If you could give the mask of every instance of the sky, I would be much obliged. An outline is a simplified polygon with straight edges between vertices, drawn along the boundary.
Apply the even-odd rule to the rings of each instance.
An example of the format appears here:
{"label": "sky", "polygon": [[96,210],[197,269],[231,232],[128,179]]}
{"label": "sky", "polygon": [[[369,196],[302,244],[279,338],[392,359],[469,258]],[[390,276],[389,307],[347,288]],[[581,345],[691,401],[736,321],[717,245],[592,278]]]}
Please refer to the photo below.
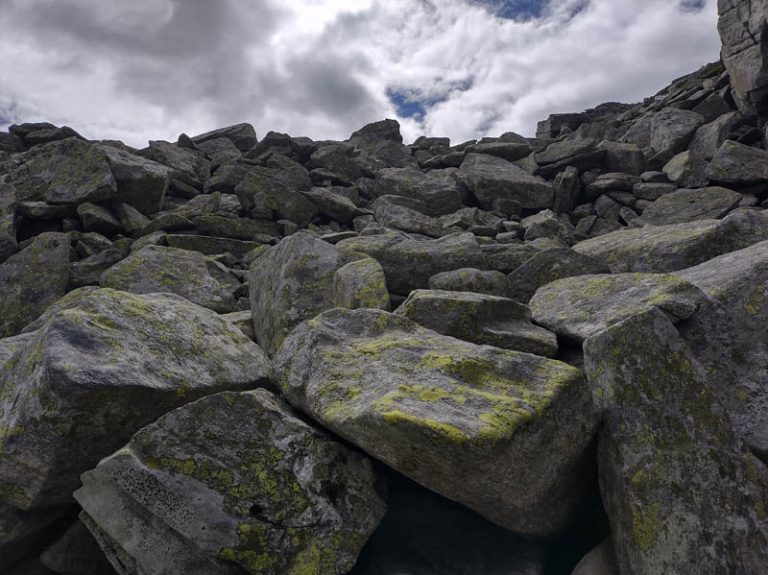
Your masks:
{"label": "sky", "polygon": [[421,135],[450,137],[454,143],[511,131],[532,137],[537,123],[551,113],[580,111],[607,101],[636,102],[719,57],[716,0],[0,0],[0,130],[15,122],[44,121],[72,127],[89,139],[118,139],[140,148],[149,140],[175,141],[181,132],[192,135],[239,122],[251,122],[260,137],[272,130],[315,139],[345,139],[362,125],[385,118],[399,119],[406,143]]}

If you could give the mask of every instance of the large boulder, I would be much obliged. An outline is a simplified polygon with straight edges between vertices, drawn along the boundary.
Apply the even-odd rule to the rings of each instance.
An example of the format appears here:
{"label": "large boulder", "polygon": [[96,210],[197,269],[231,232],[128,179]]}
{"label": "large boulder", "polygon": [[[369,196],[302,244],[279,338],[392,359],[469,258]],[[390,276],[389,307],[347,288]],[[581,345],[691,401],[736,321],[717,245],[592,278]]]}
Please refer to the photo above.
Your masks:
{"label": "large boulder", "polygon": [[351,256],[357,253],[361,253],[371,256],[381,264],[385,272],[389,290],[406,296],[411,290],[428,287],[430,277],[438,273],[463,268],[472,268],[483,269],[487,267],[481,249],[472,233],[457,233],[433,240],[393,231],[386,233],[356,237],[341,241],[337,245],[339,250]]}
{"label": "large boulder", "polygon": [[742,195],[726,188],[718,187],[707,187],[699,189],[681,189],[662,196],[644,209],[642,215],[643,221],[653,225],[665,225],[689,222],[698,220],[719,219],[725,216],[738,206],[743,197]]}
{"label": "large boulder", "polygon": [[117,189],[114,199],[132,206],[145,215],[154,214],[161,210],[171,179],[172,169],[154,161],[111,146],[103,145],[99,147],[104,153],[115,180]]}
{"label": "large boulder", "polygon": [[13,187],[0,182],[0,265],[10,256],[18,251],[17,232],[17,204],[15,191]]}
{"label": "large boulder", "polygon": [[0,397],[0,498],[24,510],[69,503],[80,474],[120,447],[136,431],[164,413],[187,402],[219,391],[249,389],[265,384],[270,366],[262,351],[242,333],[214,313],[171,294],[135,295],[113,289],[85,289],[85,293],[73,292],[61,301],[23,347],[2,367]]}
{"label": "large boulder", "polygon": [[250,171],[236,187],[235,191],[244,210],[254,218],[265,219],[286,219],[301,227],[306,227],[317,215],[319,211],[316,205],[299,192],[267,174]]}
{"label": "large boulder", "polygon": [[768,178],[768,152],[729,140],[726,140],[718,149],[707,168],[707,175],[711,181],[725,184],[746,185],[765,182]]}
{"label": "large boulder", "polygon": [[510,287],[507,277],[502,273],[494,270],[487,271],[470,268],[463,268],[436,274],[429,279],[428,289],[465,292],[470,292],[508,298]]}
{"label": "large boulder", "polygon": [[565,278],[548,284],[539,289],[530,301],[531,310],[535,321],[561,336],[580,342],[612,325],[648,309],[657,308],[665,312],[675,322],[689,318],[698,310],[705,298],[704,294],[695,286],[672,275],[666,274],[629,273],[610,275],[595,275]]}
{"label": "large boulder", "polygon": [[495,523],[522,534],[541,535],[554,534],[574,517],[592,481],[584,458],[596,427],[590,397],[579,370],[562,363],[533,355],[469,343],[425,329],[406,318],[374,309],[352,310],[332,309],[300,325],[287,339],[276,358],[274,372],[281,389],[290,402],[334,432],[423,485],[478,512]]}
{"label": "large boulder", "polygon": [[414,168],[388,168],[379,171],[372,190],[375,196],[394,195],[408,197],[419,201],[420,211],[429,216],[435,217],[452,213],[461,208],[462,204],[459,185],[454,170],[433,170],[426,173]]}
{"label": "large boulder", "polygon": [[193,251],[170,247],[149,245],[143,248],[106,270],[100,278],[100,286],[140,294],[166,292],[176,294],[196,304],[213,310],[219,313],[233,312],[236,304],[234,293],[241,285],[237,278],[224,266],[212,258]]}
{"label": "large boulder", "polygon": [[745,449],[733,432],[727,414],[717,399],[705,374],[669,319],[656,309],[633,316],[585,341],[585,370],[606,419],[600,433],[598,453],[601,493],[609,519],[620,573],[698,575],[704,573],[758,573],[764,570],[768,549],[768,523],[765,516],[768,503],[768,469]]}
{"label": "large boulder", "polygon": [[471,153],[467,155],[458,173],[460,178],[476,198],[483,209],[492,209],[494,201],[502,199],[513,200],[519,203],[522,208],[529,209],[551,208],[553,204],[554,192],[552,184],[541,178],[532,175],[511,162],[491,155]]}
{"label": "large boulder", "polygon": [[221,128],[192,137],[191,141],[198,145],[223,138],[227,139],[241,152],[247,152],[258,143],[256,132],[252,125],[247,123],[242,123],[222,128]]}
{"label": "large boulder", "polygon": [[363,308],[381,309],[386,311],[390,311],[390,297],[388,292],[384,270],[378,262],[372,258],[367,257],[349,263],[336,270],[333,281],[334,299],[334,307],[341,307],[350,309]]}
{"label": "large boulder", "polygon": [[111,561],[126,575],[151,574],[184,575],[211,575],[245,573],[257,575],[308,574],[343,575],[352,568],[360,550],[384,514],[384,506],[370,460],[299,418],[283,401],[264,389],[241,393],[222,393],[196,401],[169,413],[137,433],[126,446],[83,475],[83,487],[75,493],[90,529],[96,534]]}
{"label": "large boulder", "polygon": [[248,273],[249,293],[255,334],[260,345],[271,355],[279,349],[288,333],[298,324],[335,305],[334,279],[336,271],[349,262],[336,247],[305,232],[300,232],[284,239],[253,262]]}
{"label": "large boulder", "polygon": [[149,141],[149,147],[141,151],[140,155],[173,169],[172,178],[202,190],[203,184],[210,174],[211,161],[206,158],[205,154],[199,151],[187,149],[165,141]]}
{"label": "large boulder", "polygon": [[47,307],[65,294],[69,280],[70,240],[66,234],[54,232],[47,232],[36,237],[31,244],[18,253],[8,258],[0,267],[0,338],[18,334],[23,327],[41,315]]}

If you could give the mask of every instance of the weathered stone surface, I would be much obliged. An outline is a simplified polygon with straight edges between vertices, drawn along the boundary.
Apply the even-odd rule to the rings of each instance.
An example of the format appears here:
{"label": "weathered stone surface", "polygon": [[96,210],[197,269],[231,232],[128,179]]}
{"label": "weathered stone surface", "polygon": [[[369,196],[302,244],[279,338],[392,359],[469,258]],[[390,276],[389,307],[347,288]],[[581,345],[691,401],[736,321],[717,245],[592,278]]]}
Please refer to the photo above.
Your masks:
{"label": "weathered stone surface", "polygon": [[334,307],[340,307],[349,309],[366,308],[372,308],[390,311],[390,300],[384,271],[380,264],[373,258],[364,258],[344,265],[335,272],[333,281],[334,301]]}
{"label": "weathered stone surface", "polygon": [[742,446],[733,433],[728,417],[711,389],[702,370],[668,318],[656,309],[631,317],[586,341],[584,348],[587,375],[605,414],[605,426],[601,428],[598,453],[601,493],[609,517],[620,572],[643,574],[674,573],[678,574],[757,573],[763,569],[768,551],[768,524],[764,519],[768,500],[768,470]]}
{"label": "weathered stone surface", "polygon": [[525,230],[524,241],[532,241],[539,238],[549,238],[560,242],[565,245],[570,245],[573,241],[574,228],[569,219],[566,215],[554,213],[552,210],[545,210],[524,218],[521,222]]}
{"label": "weathered stone surface", "polygon": [[172,177],[202,190],[204,181],[210,176],[211,163],[202,152],[183,148],[165,141],[149,141],[149,147],[141,151],[140,155],[171,168],[173,172]]}
{"label": "weathered stone surface", "polygon": [[509,282],[504,274],[495,270],[485,271],[472,268],[463,268],[446,272],[439,273],[429,278],[428,287],[433,290],[440,290],[466,292],[470,292],[502,297],[509,297]]}
{"label": "weathered stone surface", "polygon": [[109,237],[124,231],[121,223],[109,209],[87,202],[80,204],[77,208],[77,213],[86,232],[93,231]]}
{"label": "weathered stone surface", "polygon": [[112,575],[116,573],[106,558],[103,552],[94,538],[81,521],[76,520],[62,535],[57,541],[47,548],[41,556],[41,563],[56,573],[63,575]]}
{"label": "weathered stone surface", "polygon": [[561,243],[545,238],[541,238],[532,242],[528,242],[524,244],[492,244],[482,246],[482,251],[488,265],[491,269],[507,274],[512,272],[542,250],[563,247]]}
{"label": "weathered stone surface", "polygon": [[70,264],[69,270],[69,282],[68,286],[70,289],[89,285],[98,285],[102,274],[108,269],[119,262],[123,259],[123,254],[118,250],[114,248],[109,248]]}
{"label": "weathered stone surface", "polygon": [[262,241],[247,241],[223,237],[203,236],[188,234],[166,234],[163,239],[168,246],[184,250],[198,252],[205,255],[215,255],[229,253],[239,260],[243,260],[248,253],[252,250],[263,245]]}
{"label": "weathered stone surface", "polygon": [[681,187],[688,188],[699,188],[707,186],[710,183],[707,174],[708,163],[687,150],[676,155],[665,164],[662,169],[667,175],[669,180]]}
{"label": "weathered stone surface", "polygon": [[531,324],[531,311],[527,306],[506,298],[466,292],[431,290],[414,290],[395,313],[406,317],[427,328],[443,334],[474,343],[525,352],[547,357],[555,357],[558,348],[555,333]]}
{"label": "weathered stone surface", "polygon": [[609,537],[587,554],[577,565],[574,569],[571,575],[619,575],[618,565],[616,563],[615,554],[612,539]]}
{"label": "weathered stone surface", "polygon": [[377,260],[385,270],[389,291],[405,295],[413,289],[426,288],[430,277],[438,273],[468,267],[480,269],[487,268],[480,247],[472,234],[453,234],[434,240],[424,239],[399,232],[389,232],[370,236],[362,236],[341,241],[336,245],[342,252],[351,256],[357,253],[367,254]]}
{"label": "weathered stone surface", "polygon": [[387,195],[378,198],[370,205],[377,222],[388,227],[410,233],[433,237],[441,237],[447,235],[456,230],[456,228],[451,229],[444,227],[441,219],[429,217],[420,211],[422,204],[416,200],[400,196]]}
{"label": "weathered stone surface", "polygon": [[718,187],[708,187],[697,189],[681,189],[663,196],[644,209],[642,216],[643,220],[649,224],[656,225],[665,225],[689,222],[698,220],[719,219],[725,216],[738,206],[743,197],[742,195],[726,188]]}
{"label": "weathered stone surface", "polygon": [[759,242],[768,239],[768,215],[751,210],[736,210],[721,220],[701,220],[693,222],[663,226],[648,226],[638,229],[624,229],[578,243],[572,248],[577,252],[590,256],[610,267],[614,273],[627,272],[662,272],[675,271],[696,265],[719,255],[740,249]]}
{"label": "weathered stone surface", "polygon": [[700,127],[696,132],[689,146],[690,153],[695,156],[707,160],[711,160],[717,152],[721,145],[727,140],[729,135],[745,120],[744,116],[737,112],[731,112],[721,116],[715,120]]}
{"label": "weathered stone surface", "polygon": [[760,149],[750,147],[730,140],[723,143],[715,154],[707,169],[707,174],[711,181],[726,184],[750,184],[768,181],[768,152]]}
{"label": "weathered stone surface", "polygon": [[320,214],[332,219],[341,223],[348,223],[358,216],[369,214],[369,211],[359,208],[348,198],[332,191],[326,188],[314,188],[311,190],[302,194],[318,208]]}
{"label": "weathered stone surface", "polygon": [[106,550],[112,561],[121,565],[125,574],[209,575],[244,573],[271,575],[293,574],[342,575],[351,570],[362,547],[386,510],[369,460],[297,417],[288,405],[265,389],[242,393],[222,393],[199,400],[169,413],[137,433],[125,447],[83,475],[83,487],[74,494],[102,539],[111,543]]}
{"label": "weathered stone surface", "polygon": [[207,215],[196,218],[194,223],[197,230],[200,234],[209,236],[230,238],[248,241],[261,236],[278,236],[278,229],[276,223],[270,220],[258,220],[247,218],[228,217],[217,215]]}
{"label": "weathered stone surface", "polygon": [[15,191],[13,187],[0,183],[0,265],[9,257],[18,251],[18,244],[16,235],[17,229],[17,220],[16,215],[17,205]]}
{"label": "weathered stone surface", "polygon": [[249,172],[235,190],[243,207],[253,218],[262,219],[286,219],[295,223],[300,227],[305,227],[318,215],[318,209],[315,204],[298,192],[275,180],[259,173]]}
{"label": "weathered stone surface", "polygon": [[334,274],[348,261],[336,247],[304,232],[299,232],[283,240],[252,263],[248,276],[249,292],[255,334],[259,343],[271,356],[279,349],[288,333],[298,324],[334,306]]}
{"label": "weathered stone surface", "polygon": [[574,514],[590,481],[582,463],[596,425],[589,396],[579,371],[562,363],[528,354],[468,343],[421,328],[406,318],[376,310],[349,310],[333,309],[301,325],[289,336],[275,360],[275,372],[282,390],[290,402],[338,434],[428,488],[461,503],[514,532],[540,536],[558,531]]}
{"label": "weathered stone surface", "polygon": [[258,143],[256,132],[252,125],[246,123],[243,123],[218,129],[192,137],[191,140],[196,144],[200,144],[221,138],[225,138],[229,140],[242,152],[246,152]]}
{"label": "weathered stone surface", "polygon": [[555,213],[571,213],[577,204],[579,193],[581,189],[581,183],[579,179],[579,171],[574,167],[570,166],[565,170],[558,174],[555,179],[553,184],[554,190],[554,197],[552,209]]}
{"label": "weathered stone surface", "polygon": [[507,276],[509,288],[508,297],[523,303],[527,303],[539,287],[563,278],[578,276],[610,273],[610,269],[605,265],[589,257],[567,248],[553,248],[538,252]]}
{"label": "weathered stone surface", "polygon": [[147,246],[107,270],[100,279],[101,286],[139,294],[167,292],[176,294],[196,304],[220,313],[234,312],[235,303],[234,292],[242,285],[222,264],[197,252],[162,246]]}
{"label": "weathered stone surface", "polygon": [[8,258],[0,267],[0,337],[7,337],[19,333],[24,326],[38,317],[47,307],[65,294],[69,278],[70,241],[66,234],[50,232],[38,235],[32,243],[20,252]]}
{"label": "weathered stone surface", "polygon": [[582,341],[614,324],[651,308],[663,310],[674,322],[692,317],[706,297],[697,287],[672,275],[632,273],[611,275],[596,275],[566,278],[548,284],[538,290],[530,301],[530,305],[534,320],[538,323],[560,335],[576,341]]}
{"label": "weathered stone surface", "polygon": [[459,190],[459,185],[455,176],[457,170],[434,170],[426,173],[412,168],[390,168],[379,171],[373,187],[373,192],[376,197],[387,195],[393,195],[402,196],[419,200],[422,212],[429,216],[436,217],[454,212],[462,207],[462,202]]}
{"label": "weathered stone surface", "polygon": [[461,179],[477,199],[483,209],[492,209],[494,200],[503,199],[508,199],[516,201],[524,208],[534,209],[551,207],[554,199],[554,191],[552,184],[539,177],[530,174],[512,163],[497,157],[481,154],[468,154],[462,164],[458,174]]}
{"label": "weathered stone surface", "polygon": [[697,129],[704,124],[704,119],[700,114],[686,110],[682,110],[674,108],[667,108],[653,115],[651,130],[650,148],[653,152],[653,159],[663,164],[669,161],[672,157],[686,148]]}
{"label": "weathered stone surface", "polygon": [[114,197],[117,201],[130,205],[146,215],[153,214],[161,210],[171,178],[172,170],[156,162],[111,146],[98,146],[106,155],[109,166],[117,185],[117,191]]}
{"label": "weathered stone surface", "polygon": [[2,369],[0,400],[0,497],[23,510],[69,503],[80,474],[121,446],[136,431],[169,410],[202,396],[226,390],[252,389],[267,382],[269,363],[259,347],[214,313],[171,294],[138,295],[106,289],[88,290],[84,293],[72,292],[56,304],[57,308],[16,355]]}
{"label": "weathered stone surface", "polygon": [[114,206],[115,214],[125,231],[130,235],[135,237],[140,235],[143,231],[150,223],[150,219],[133,207],[124,203],[119,203]]}

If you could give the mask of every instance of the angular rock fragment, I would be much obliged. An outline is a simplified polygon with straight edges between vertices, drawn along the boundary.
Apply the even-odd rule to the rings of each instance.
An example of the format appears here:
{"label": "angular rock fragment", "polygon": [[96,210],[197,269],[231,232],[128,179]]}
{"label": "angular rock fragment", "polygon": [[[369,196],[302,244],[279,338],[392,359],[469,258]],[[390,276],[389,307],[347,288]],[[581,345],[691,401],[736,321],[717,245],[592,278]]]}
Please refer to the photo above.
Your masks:
{"label": "angular rock fragment", "polygon": [[226,138],[232,142],[236,148],[242,152],[246,152],[255,146],[258,142],[256,132],[252,125],[245,123],[238,124],[218,129],[195,136],[191,138],[192,142],[199,144],[222,138]]}
{"label": "angular rock fragment", "polygon": [[412,168],[387,168],[379,171],[374,184],[373,192],[376,197],[387,195],[394,195],[412,198],[420,201],[421,211],[428,216],[435,217],[452,213],[462,207],[462,201],[457,180],[455,176],[456,170],[434,170],[426,173]]}
{"label": "angular rock fragment", "polygon": [[109,146],[99,146],[106,156],[109,167],[116,183],[117,190],[114,198],[118,201],[132,206],[145,215],[157,213],[162,209],[163,202],[170,183],[172,170],[164,165],[131,153]]}
{"label": "angular rock fragment", "polygon": [[711,181],[727,185],[730,184],[745,185],[768,181],[768,152],[732,141],[727,139],[719,148],[707,168],[707,175]]}
{"label": "angular rock fragment", "polygon": [[496,271],[485,271],[472,268],[465,268],[436,274],[429,279],[428,286],[430,290],[441,290],[465,292],[470,292],[502,297],[509,297],[509,282],[503,273]]}
{"label": "angular rock fragment", "polygon": [[386,311],[390,311],[390,299],[387,287],[384,271],[380,264],[372,258],[364,258],[347,264],[336,270],[333,281],[334,299],[334,307],[341,307],[349,309],[366,308],[380,309]]}
{"label": "angular rock fragment", "polygon": [[718,187],[708,187],[697,189],[681,189],[663,196],[644,209],[642,217],[644,222],[654,225],[665,225],[683,223],[699,220],[720,219],[737,207],[742,199],[742,195],[726,188]]}
{"label": "angular rock fragment", "polygon": [[503,199],[508,199],[516,201],[524,208],[528,209],[549,208],[553,205],[554,191],[552,184],[539,177],[532,175],[507,160],[483,154],[468,154],[462,164],[458,174],[461,179],[477,199],[483,209],[492,209],[494,200]]}

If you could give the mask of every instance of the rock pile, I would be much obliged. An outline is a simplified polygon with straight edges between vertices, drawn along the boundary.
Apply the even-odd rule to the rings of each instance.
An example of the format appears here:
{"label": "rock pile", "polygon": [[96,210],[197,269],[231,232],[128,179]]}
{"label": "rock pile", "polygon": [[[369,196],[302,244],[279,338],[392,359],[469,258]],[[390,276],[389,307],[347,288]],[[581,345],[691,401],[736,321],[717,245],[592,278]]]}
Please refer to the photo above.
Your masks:
{"label": "rock pile", "polygon": [[540,123],[536,139],[511,133],[452,146],[447,138],[421,138],[406,146],[394,119],[366,125],[345,141],[318,141],[271,132],[259,140],[252,125],[242,124],[137,150],[115,141],[88,141],[72,129],[43,123],[19,125],[0,135],[0,573],[92,574],[461,575],[523,573],[527,575],[755,575],[768,572],[768,180],[768,83],[762,51],[768,34],[766,3],[720,1],[724,61],[706,66],[638,105],[606,104],[583,113],[555,115]]}

